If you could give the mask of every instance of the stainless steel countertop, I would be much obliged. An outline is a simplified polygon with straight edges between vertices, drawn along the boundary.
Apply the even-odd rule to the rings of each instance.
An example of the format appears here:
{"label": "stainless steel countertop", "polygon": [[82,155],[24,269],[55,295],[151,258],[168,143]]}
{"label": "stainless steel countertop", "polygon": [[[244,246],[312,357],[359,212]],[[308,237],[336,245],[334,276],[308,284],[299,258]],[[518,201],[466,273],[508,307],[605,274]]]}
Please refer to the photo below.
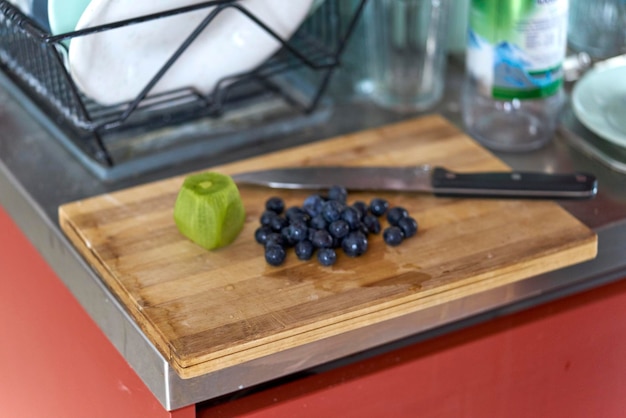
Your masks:
{"label": "stainless steel countertop", "polygon": [[[545,149],[525,154],[497,154],[514,169],[556,171],[580,170],[595,173],[599,180],[599,195],[593,200],[561,203],[567,210],[599,234],[599,254],[595,260],[498,288],[483,293],[283,352],[196,378],[182,380],[147,339],[89,266],[80,257],[60,230],[57,218],[57,207],[63,203],[279,149],[385,124],[417,115],[402,115],[382,109],[363,99],[345,96],[345,82],[339,74],[332,83],[330,94],[335,101],[329,118],[319,125],[261,140],[254,146],[230,150],[220,155],[162,169],[152,173],[112,183],[104,183],[95,177],[73,158],[61,144],[13,99],[6,88],[0,88],[0,202],[77,299],[166,409],[170,410],[238,391],[290,374],[302,371],[320,371],[425,339],[626,277],[626,177],[574,148],[567,138],[571,135],[590,135],[581,126],[568,126]],[[445,99],[435,110],[459,125],[460,120],[458,98],[462,69],[453,62],[450,66]]]}

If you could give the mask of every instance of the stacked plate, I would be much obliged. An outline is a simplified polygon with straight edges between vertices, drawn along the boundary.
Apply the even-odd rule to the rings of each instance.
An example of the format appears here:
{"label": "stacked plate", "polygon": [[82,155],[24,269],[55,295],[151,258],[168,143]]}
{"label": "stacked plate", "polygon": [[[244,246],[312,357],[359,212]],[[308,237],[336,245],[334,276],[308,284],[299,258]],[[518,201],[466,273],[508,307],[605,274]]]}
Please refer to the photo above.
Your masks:
{"label": "stacked plate", "polygon": [[626,64],[605,67],[599,67],[590,71],[576,83],[572,93],[572,107],[576,116],[583,125],[602,138],[621,147],[626,147]]}
{"label": "stacked plate", "polygon": [[60,34],[74,31],[81,16],[87,7],[91,0],[48,0],[48,16],[50,29],[52,34]]}
{"label": "stacked plate", "polygon": [[[101,104],[110,105],[135,99],[192,34],[198,35],[185,51],[150,89],[149,95],[191,86],[203,94],[209,94],[224,77],[250,71],[267,59],[280,47],[280,43],[261,27],[238,9],[230,8],[222,10],[206,28],[193,34],[214,8],[203,8],[198,10],[120,27],[73,38],[69,44],[68,61],[69,70],[78,87],[88,96]],[[65,33],[202,3],[206,0],[48,0],[48,13],[52,34]],[[289,38],[302,22],[313,5],[313,0],[286,1],[282,0],[243,0],[238,3],[264,23],[283,39]]]}

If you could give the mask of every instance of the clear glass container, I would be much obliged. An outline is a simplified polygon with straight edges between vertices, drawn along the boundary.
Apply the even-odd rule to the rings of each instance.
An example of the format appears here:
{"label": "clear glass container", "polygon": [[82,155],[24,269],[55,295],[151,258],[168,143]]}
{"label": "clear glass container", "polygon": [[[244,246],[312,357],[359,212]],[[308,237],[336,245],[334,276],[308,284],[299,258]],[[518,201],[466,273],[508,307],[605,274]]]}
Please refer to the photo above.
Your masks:
{"label": "clear glass container", "polygon": [[363,17],[361,37],[355,34],[354,42],[359,44],[354,46],[362,60],[359,68],[354,68],[358,74],[356,81],[356,91],[366,95],[381,106],[404,112],[424,110],[434,106],[443,96],[447,52],[446,35],[449,0],[375,0],[369,2]]}
{"label": "clear glass container", "polygon": [[594,58],[599,59],[606,58],[626,52],[626,0],[570,0],[568,43],[573,50],[580,52],[586,52]]}

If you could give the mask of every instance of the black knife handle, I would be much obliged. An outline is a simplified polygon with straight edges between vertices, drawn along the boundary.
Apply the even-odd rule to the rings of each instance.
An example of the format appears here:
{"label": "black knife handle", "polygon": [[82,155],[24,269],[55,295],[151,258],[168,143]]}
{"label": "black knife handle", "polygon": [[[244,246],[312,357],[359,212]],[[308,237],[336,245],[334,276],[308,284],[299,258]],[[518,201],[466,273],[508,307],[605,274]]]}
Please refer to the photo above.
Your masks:
{"label": "black knife handle", "polygon": [[463,196],[486,197],[572,199],[589,199],[597,194],[597,181],[594,175],[583,173],[561,174],[518,172],[463,173],[456,173],[441,167],[434,167],[432,175],[433,193],[438,196]]}

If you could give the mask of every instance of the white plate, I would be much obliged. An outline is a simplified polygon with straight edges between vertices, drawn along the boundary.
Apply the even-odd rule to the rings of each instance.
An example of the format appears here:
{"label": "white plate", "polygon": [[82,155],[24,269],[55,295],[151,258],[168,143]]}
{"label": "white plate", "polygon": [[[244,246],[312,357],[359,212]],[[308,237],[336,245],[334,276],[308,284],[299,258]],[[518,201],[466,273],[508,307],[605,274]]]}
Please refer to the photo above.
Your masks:
{"label": "white plate", "polygon": [[[101,104],[111,104],[134,99],[198,25],[213,9],[206,9],[126,26],[72,39],[69,50],[69,64],[71,75],[79,87],[85,94]],[[225,76],[250,71],[272,55],[281,45],[257,25],[236,9],[225,9],[215,18],[152,89],[150,95],[190,85],[205,94],[211,92],[219,80]],[[81,29],[203,2],[205,0],[91,0],[75,28]],[[242,0],[240,4],[283,38],[289,38],[307,15],[313,0]]]}
{"label": "white plate", "polygon": [[590,71],[576,83],[572,95],[572,105],[574,113],[583,125],[601,137],[620,146],[626,146],[626,65],[606,68],[598,68]]}

